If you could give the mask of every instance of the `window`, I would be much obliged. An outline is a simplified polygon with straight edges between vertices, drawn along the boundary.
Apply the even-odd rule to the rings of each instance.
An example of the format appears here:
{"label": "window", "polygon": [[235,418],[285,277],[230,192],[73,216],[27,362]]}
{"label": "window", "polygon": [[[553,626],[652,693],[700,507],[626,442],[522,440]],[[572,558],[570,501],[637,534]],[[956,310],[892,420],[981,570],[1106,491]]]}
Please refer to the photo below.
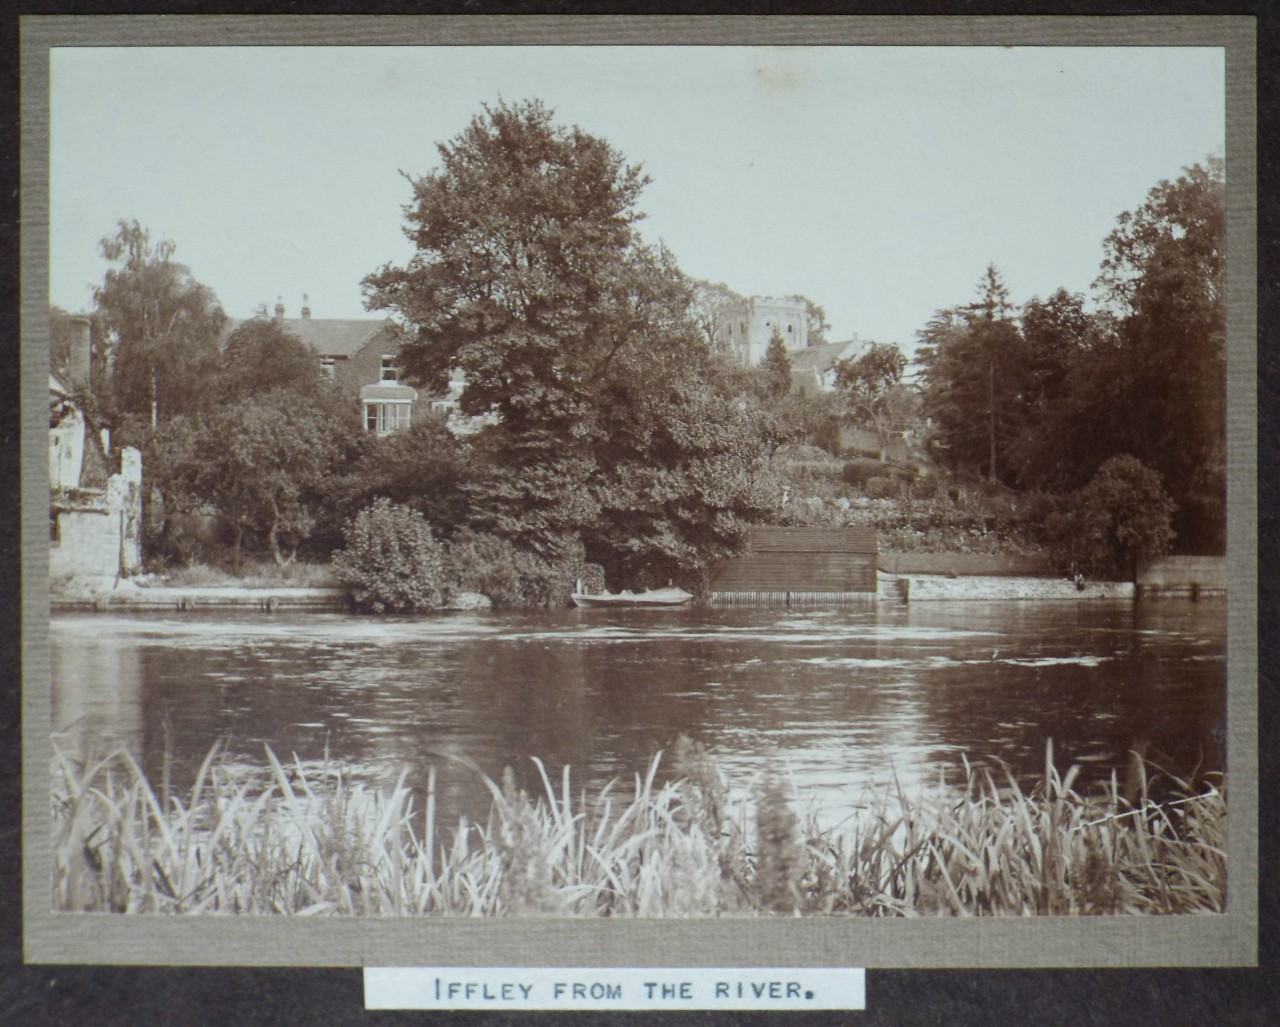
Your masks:
{"label": "window", "polygon": [[335,360],[331,357],[325,357],[321,359],[320,374],[322,380],[331,381],[335,379]]}
{"label": "window", "polygon": [[381,359],[381,371],[380,380],[384,382],[394,382],[398,381],[398,369],[396,365],[396,357],[393,355],[384,354]]}
{"label": "window", "polygon": [[389,434],[397,430],[410,427],[411,405],[410,401],[365,402],[365,418],[366,430],[382,435]]}
{"label": "window", "polygon": [[59,546],[61,541],[59,515],[56,511],[50,510],[50,542],[51,546]]}

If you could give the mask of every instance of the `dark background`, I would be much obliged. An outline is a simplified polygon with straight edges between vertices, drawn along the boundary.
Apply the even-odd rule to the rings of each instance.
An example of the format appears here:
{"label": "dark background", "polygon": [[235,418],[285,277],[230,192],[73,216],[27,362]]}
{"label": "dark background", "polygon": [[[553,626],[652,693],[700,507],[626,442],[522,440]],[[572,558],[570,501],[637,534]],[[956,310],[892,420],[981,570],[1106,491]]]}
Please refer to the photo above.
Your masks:
{"label": "dark background", "polygon": [[612,1014],[364,1013],[360,970],[135,968],[22,965],[20,805],[20,691],[18,277],[18,14],[358,13],[547,14],[726,13],[725,6],[695,3],[463,3],[351,2],[92,2],[21,3],[3,15],[0,150],[5,186],[0,197],[0,445],[0,517],[14,527],[0,535],[0,870],[0,1025],[301,1024],[396,1024],[443,1022],[460,1025],[642,1023],[661,1021],[718,1025],[786,1018],[797,1024],[844,1022],[872,1024],[1186,1024],[1261,1025],[1280,1022],[1280,978],[1276,947],[1276,816],[1277,748],[1264,742],[1277,736],[1277,555],[1280,551],[1277,518],[1280,362],[1271,327],[1280,317],[1280,214],[1277,210],[1277,38],[1280,19],[1267,0],[1120,3],[1040,0],[908,0],[854,3],[754,3],[755,14],[1252,14],[1258,18],[1259,454],[1260,800],[1260,967],[1243,969],[896,971],[868,971],[867,1012],[792,1014],[693,1013],[677,1014]]}

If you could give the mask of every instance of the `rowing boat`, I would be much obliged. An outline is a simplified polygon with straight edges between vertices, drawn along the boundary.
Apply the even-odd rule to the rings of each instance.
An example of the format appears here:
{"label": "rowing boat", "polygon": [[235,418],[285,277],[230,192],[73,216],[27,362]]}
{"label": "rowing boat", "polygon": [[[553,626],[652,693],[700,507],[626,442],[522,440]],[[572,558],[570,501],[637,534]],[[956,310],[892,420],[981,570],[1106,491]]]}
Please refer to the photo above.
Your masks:
{"label": "rowing boat", "polygon": [[619,593],[608,593],[588,594],[576,592],[570,597],[574,604],[581,607],[624,606],[624,607],[679,606],[689,603],[693,597],[691,593],[677,587],[653,589],[638,593],[625,590]]}

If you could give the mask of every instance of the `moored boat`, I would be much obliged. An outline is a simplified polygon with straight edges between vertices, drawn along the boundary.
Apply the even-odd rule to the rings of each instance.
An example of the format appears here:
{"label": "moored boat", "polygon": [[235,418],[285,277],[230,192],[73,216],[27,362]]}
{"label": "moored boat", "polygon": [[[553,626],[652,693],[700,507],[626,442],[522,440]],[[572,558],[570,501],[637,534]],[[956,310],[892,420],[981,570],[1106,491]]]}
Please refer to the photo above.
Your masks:
{"label": "moored boat", "polygon": [[659,607],[681,606],[689,603],[693,598],[692,594],[678,587],[659,588],[637,593],[625,590],[619,593],[611,593],[605,592],[594,594],[575,592],[571,597],[574,604],[581,607],[621,606],[644,607],[652,606]]}

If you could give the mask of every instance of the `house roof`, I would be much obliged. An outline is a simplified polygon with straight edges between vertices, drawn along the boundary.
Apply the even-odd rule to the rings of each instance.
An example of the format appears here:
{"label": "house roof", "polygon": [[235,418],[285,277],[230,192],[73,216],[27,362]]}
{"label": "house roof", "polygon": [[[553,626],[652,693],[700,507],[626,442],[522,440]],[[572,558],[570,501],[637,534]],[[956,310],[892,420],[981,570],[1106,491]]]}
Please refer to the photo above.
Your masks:
{"label": "house roof", "polygon": [[836,363],[857,353],[864,345],[858,340],[854,339],[824,344],[788,352],[790,363],[793,370],[805,370],[812,369],[820,374],[828,370]]}
{"label": "house roof", "polygon": [[[341,319],[287,318],[280,322],[285,331],[295,336],[323,357],[352,357],[383,330],[398,331],[397,323],[388,317],[379,319]],[[247,322],[239,320],[229,322],[224,335],[223,342],[239,327]]]}
{"label": "house roof", "polygon": [[373,400],[392,401],[416,401],[418,395],[417,391],[410,387],[399,383],[389,381],[362,386],[360,393],[361,401]]}

